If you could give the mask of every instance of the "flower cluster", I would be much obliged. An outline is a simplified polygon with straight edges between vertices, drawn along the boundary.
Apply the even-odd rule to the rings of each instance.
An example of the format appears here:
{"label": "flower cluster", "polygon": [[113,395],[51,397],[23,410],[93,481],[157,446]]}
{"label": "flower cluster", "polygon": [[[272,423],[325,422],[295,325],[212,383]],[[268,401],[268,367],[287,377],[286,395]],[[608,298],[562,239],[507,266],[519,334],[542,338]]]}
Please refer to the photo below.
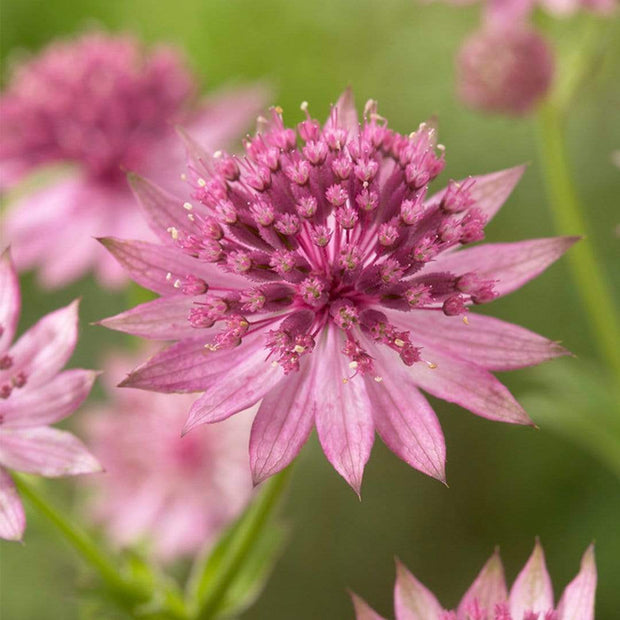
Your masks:
{"label": "flower cluster", "polygon": [[251,497],[252,486],[247,463],[247,442],[250,427],[246,418],[239,417],[214,427],[204,427],[185,437],[181,437],[182,422],[193,397],[180,395],[166,395],[129,389],[119,390],[112,387],[131,365],[133,360],[117,355],[110,358],[105,368],[105,387],[111,402],[90,409],[83,419],[92,448],[105,469],[105,475],[87,481],[94,489],[92,512],[96,519],[104,524],[109,537],[118,545],[127,546],[144,539],[152,545],[155,556],[162,561],[170,561],[182,555],[197,553],[213,542],[222,529],[236,518]]}
{"label": "flower cluster", "polygon": [[[509,593],[506,586],[502,562],[497,552],[489,559],[454,611],[445,610],[433,594],[401,564],[397,562],[397,578],[394,591],[394,605],[397,620],[594,620],[595,594],[597,577],[593,546],[589,547],[583,556],[580,572],[566,588],[556,607],[554,603],[552,583],[546,567],[543,550],[538,541],[532,554],[516,579]],[[357,620],[384,620],[358,596],[353,595]]]}
{"label": "flower cluster", "polygon": [[539,274],[573,244],[575,238],[559,238],[461,248],[484,239],[484,227],[503,204],[522,174],[522,167],[452,182],[430,197],[427,188],[444,168],[444,147],[436,144],[435,129],[425,124],[407,136],[389,129],[372,100],[367,104],[360,124],[349,90],[333,108],[324,126],[307,114],[296,132],[283,124],[280,109],[272,109],[270,119],[261,119],[257,135],[246,140],[244,158],[217,152],[212,157],[187,136],[189,197],[179,198],[134,175],[130,183],[162,244],[108,239],[103,242],[138,283],[160,294],[161,298],[103,321],[108,327],[153,339],[178,340],[130,374],[122,385],[164,392],[205,392],[191,407],[186,432],[202,423],[217,422],[260,402],[251,433],[249,454],[255,483],[284,468],[296,456],[315,425],[326,457],[358,493],[376,430],[387,445],[410,465],[443,481],[446,446],[436,416],[418,388],[493,420],[529,425],[530,419],[508,391],[490,372],[532,365],[565,353],[560,346],[524,329],[470,311],[471,307],[508,294]]}
{"label": "flower cluster", "polygon": [[126,169],[137,170],[150,175],[166,186],[174,186],[179,179],[168,172],[182,161],[182,149],[178,148],[173,124],[184,123],[209,146],[227,142],[246,127],[250,118],[260,109],[264,95],[260,89],[245,89],[198,101],[196,81],[177,52],[163,47],[149,51],[133,37],[91,33],[72,41],[52,43],[43,53],[17,66],[0,101],[3,129],[0,145],[0,172],[2,188],[14,186],[27,172],[46,164],[71,164],[77,168],[72,174],[58,174],[54,182],[28,192],[14,204],[3,225],[3,235],[11,246],[19,269],[40,266],[42,282],[48,286],[62,286],[94,267],[105,285],[118,285],[122,280],[122,273],[91,237],[109,234],[149,234],[135,206],[125,180]]}
{"label": "flower cluster", "polygon": [[50,477],[55,477],[100,471],[99,464],[78,439],[68,432],[55,429],[48,426],[65,418],[75,411],[89,394],[97,373],[88,370],[76,369],[61,371],[75,348],[78,328],[77,302],[47,315],[27,331],[11,346],[18,322],[21,304],[19,286],[15,270],[7,249],[0,258],[0,537],[11,540],[21,539],[25,526],[24,510],[8,469]]}

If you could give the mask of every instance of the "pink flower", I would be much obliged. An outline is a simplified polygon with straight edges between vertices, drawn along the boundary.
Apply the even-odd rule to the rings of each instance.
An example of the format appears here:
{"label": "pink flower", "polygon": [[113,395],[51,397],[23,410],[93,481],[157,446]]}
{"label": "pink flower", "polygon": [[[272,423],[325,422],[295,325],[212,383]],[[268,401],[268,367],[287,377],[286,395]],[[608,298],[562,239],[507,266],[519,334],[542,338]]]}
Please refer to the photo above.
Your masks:
{"label": "pink flower", "polygon": [[109,286],[122,284],[124,278],[121,270],[92,239],[95,235],[147,235],[148,231],[137,211],[126,182],[124,170],[131,169],[147,174],[171,189],[181,182],[175,174],[184,158],[173,128],[174,123],[182,123],[192,129],[207,146],[215,148],[237,136],[261,106],[265,95],[261,88],[247,88],[221,93],[213,98],[197,101],[197,85],[176,51],[163,48],[148,51],[133,37],[91,33],[73,41],[53,43],[39,55],[17,67],[0,102],[3,127],[0,149],[0,187],[12,186],[28,171],[45,164],[73,164],[73,173],[56,176],[54,182],[32,190],[16,201],[3,224],[5,243],[10,243],[19,270],[39,267],[41,281],[48,287],[63,286],[94,268],[101,282]]}
{"label": "pink flower", "polygon": [[[556,608],[551,581],[545,563],[542,547],[537,542],[531,556],[514,583],[509,595],[505,583],[503,566],[498,551],[489,559],[454,611],[446,611],[431,592],[397,561],[397,577],[394,593],[394,605],[397,620],[594,620],[595,594],[597,578],[593,546],[588,547],[582,559],[580,572],[566,588]],[[353,595],[357,620],[384,620],[376,613],[359,596]]]}
{"label": "pink flower", "polygon": [[112,387],[112,379],[119,380],[131,366],[131,360],[116,356],[107,366],[109,404],[96,408],[86,420],[94,451],[105,468],[105,474],[92,480],[96,491],[94,513],[97,519],[104,522],[108,535],[118,545],[125,546],[145,539],[152,543],[154,553],[160,560],[167,561],[184,554],[193,553],[216,538],[223,528],[239,515],[251,496],[252,486],[247,460],[248,419],[240,417],[214,427],[204,427],[185,437],[181,437],[184,416],[193,399],[189,396],[148,393],[137,390],[120,390]]}
{"label": "pink flower", "polygon": [[63,419],[76,410],[88,395],[97,373],[80,369],[60,371],[71,355],[76,344],[78,327],[77,302],[47,315],[25,333],[11,346],[18,322],[20,307],[19,283],[7,249],[0,258],[0,537],[11,540],[21,539],[25,526],[24,510],[8,469],[52,477],[87,473],[101,470],[99,464],[78,439],[70,433],[52,428],[48,425]]}
{"label": "pink flower", "polygon": [[553,54],[545,39],[533,29],[517,23],[510,25],[494,25],[488,24],[467,39],[459,52],[456,63],[457,91],[461,100],[472,108],[489,112],[521,115],[530,112],[538,102],[544,98],[552,83],[554,72]]}
{"label": "pink flower", "polygon": [[437,418],[419,389],[462,406],[483,417],[511,423],[531,424],[527,414],[490,371],[527,367],[566,353],[557,344],[514,325],[469,312],[470,307],[510,293],[542,272],[574,243],[576,238],[557,238],[459,248],[484,238],[483,228],[507,198],[524,170],[520,167],[456,182],[427,199],[427,188],[444,167],[443,147],[435,148],[434,129],[424,125],[410,136],[390,131],[372,101],[367,104],[364,123],[359,124],[350,92],[344,93],[323,127],[309,116],[297,127],[304,146],[298,146],[295,131],[284,127],[277,108],[255,137],[246,141],[246,157],[210,157],[189,139],[191,202],[169,194],[137,176],[132,179],[133,188],[162,244],[107,239],[103,242],[139,284],[159,293],[162,297],[102,322],[108,327],[152,339],[179,340],[134,371],[122,385],[163,392],[204,392],[191,407],[186,432],[200,424],[217,422],[260,402],[250,437],[250,459],[255,484],[284,468],[297,454],[315,425],[327,459],[358,493],[376,431],[390,448],[410,465],[443,481],[446,446]]}

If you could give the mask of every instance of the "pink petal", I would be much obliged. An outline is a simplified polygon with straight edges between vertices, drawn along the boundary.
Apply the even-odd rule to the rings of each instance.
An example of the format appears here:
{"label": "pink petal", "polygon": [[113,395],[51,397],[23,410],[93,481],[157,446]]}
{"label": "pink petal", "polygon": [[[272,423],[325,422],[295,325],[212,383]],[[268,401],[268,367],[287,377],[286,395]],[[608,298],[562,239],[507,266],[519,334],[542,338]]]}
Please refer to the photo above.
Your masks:
{"label": "pink petal", "polygon": [[262,108],[266,106],[271,94],[265,86],[258,84],[256,85],[225,89],[203,100],[202,113],[187,126],[188,133],[199,143],[207,149],[214,150],[223,148],[249,128]]}
{"label": "pink petal", "polygon": [[439,256],[437,260],[429,264],[423,271],[448,271],[458,275],[470,272],[474,272],[483,279],[497,280],[494,288],[500,297],[519,288],[542,273],[546,268],[558,259],[577,241],[580,237],[554,237],[556,238],[537,239],[511,243],[486,244]]}
{"label": "pink petal", "polygon": [[313,387],[315,402],[315,413],[318,436],[325,455],[333,466],[359,495],[365,465],[369,458],[374,439],[374,426],[371,413],[371,404],[362,378],[358,377],[348,380],[350,371],[340,350],[342,346],[339,330],[330,325],[326,330],[324,340],[312,354],[320,357],[321,361],[317,368]]}
{"label": "pink petal", "polygon": [[12,540],[16,541],[21,540],[25,527],[26,521],[24,509],[11,476],[3,467],[0,467],[0,538],[7,540]]}
{"label": "pink petal", "polygon": [[183,432],[186,433],[199,424],[218,422],[255,404],[261,399],[283,379],[282,371],[266,360],[266,354],[263,341],[259,340],[252,344],[245,339],[243,343],[234,350],[235,365],[225,371],[218,374],[212,385],[191,407],[188,419]]}
{"label": "pink petal", "polygon": [[314,371],[311,358],[299,371],[284,378],[266,395],[261,404],[252,426],[249,448],[250,462],[254,485],[258,484],[270,476],[285,468],[295,458],[306,441],[314,425],[314,403],[312,398],[313,376]]}
{"label": "pink petal", "polygon": [[434,369],[421,362],[415,364],[408,370],[417,385],[437,398],[455,403],[482,417],[492,420],[511,423],[533,425],[530,419],[505,386],[492,375],[482,368],[443,353],[430,347],[425,347],[422,353],[424,359],[436,365]]}
{"label": "pink petal", "polygon": [[62,372],[43,385],[34,389],[29,389],[28,383],[24,388],[14,391],[9,399],[0,400],[0,416],[4,428],[13,429],[47,425],[59,421],[74,412],[87,397],[98,373],[89,370],[75,369]]}
{"label": "pink petal", "polygon": [[180,230],[190,232],[193,227],[188,219],[188,212],[183,208],[184,200],[168,192],[162,188],[134,173],[130,173],[127,178],[130,186],[153,232],[166,244],[170,241],[169,227],[174,227]]}
{"label": "pink petal", "polygon": [[8,468],[49,477],[72,475],[101,471],[101,467],[97,461],[80,441],[71,433],[47,427],[35,427],[21,430],[3,430],[0,451],[0,462]]}
{"label": "pink petal", "polygon": [[433,593],[414,577],[401,562],[397,560],[397,576],[394,593],[394,603],[395,613],[397,620],[439,620],[443,612],[443,608],[439,603]]}
{"label": "pink petal", "polygon": [[242,283],[243,287],[247,286],[247,281],[239,276],[224,272],[216,267],[184,254],[175,247],[159,245],[140,241],[125,241],[113,238],[99,239],[103,245],[113,254],[116,259],[126,270],[132,279],[142,286],[160,294],[168,296],[182,294],[174,285],[175,281],[191,274],[204,279],[211,287],[215,287],[228,289]]}
{"label": "pink petal", "polygon": [[10,353],[13,358],[13,372],[23,371],[27,376],[27,385],[29,389],[42,384],[58,373],[66,363],[71,356],[75,347],[78,331],[78,303],[77,299],[69,305],[45,316],[26,332],[20,338],[11,349]]}
{"label": "pink petal", "polygon": [[474,615],[467,612],[476,609],[476,605],[482,610],[492,613],[496,605],[507,601],[508,595],[504,575],[504,571],[498,550],[488,560],[471,586],[463,597],[457,609],[457,620],[467,620]]}
{"label": "pink petal", "polygon": [[591,545],[586,551],[582,559],[580,572],[565,589],[558,606],[558,620],[594,620],[595,602],[595,596],[597,581],[597,573],[594,554],[594,547]]}
{"label": "pink petal", "polygon": [[544,614],[548,611],[553,609],[554,605],[552,583],[546,567],[543,549],[537,540],[534,549],[527,563],[519,574],[512,587],[509,598],[510,612],[514,618],[522,618],[526,612],[530,611]]}
{"label": "pink petal", "polygon": [[407,369],[395,355],[381,350],[380,347],[368,347],[369,352],[375,361],[375,368],[382,381],[378,382],[374,377],[365,377],[366,390],[371,401],[374,424],[378,433],[386,445],[403,460],[413,467],[440,480],[445,482],[445,443],[442,431],[436,416],[426,399],[421,395]]}
{"label": "pink petal", "polygon": [[364,600],[354,593],[350,593],[354,607],[356,616],[356,620],[386,620],[374,611]]}
{"label": "pink petal", "polygon": [[5,248],[0,258],[0,353],[5,352],[9,347],[13,339],[19,318],[21,303],[19,284],[16,271],[11,258],[9,250]]}
{"label": "pink petal", "polygon": [[[521,178],[525,170],[526,166],[522,165],[488,174],[470,177],[476,180],[471,192],[472,199],[475,199],[475,207],[481,211],[487,217],[487,222],[491,220],[507,200],[514,188]],[[442,199],[448,188],[445,188],[429,198],[427,204],[436,204]],[[466,181],[462,180],[459,183]]]}
{"label": "pink petal", "polygon": [[[356,135],[359,131],[359,121],[356,108],[352,88],[348,87],[340,96],[334,107],[337,111],[337,126],[344,128]],[[325,125],[331,125],[330,120]]]}
{"label": "pink petal", "polygon": [[472,363],[488,370],[497,371],[511,370],[538,364],[570,353],[556,342],[547,339],[524,328],[487,316],[469,313],[465,323],[460,317],[448,317],[442,311],[424,310],[416,310],[410,313],[389,313],[390,319],[393,323],[409,330],[413,330],[416,342]]}
{"label": "pink petal", "polygon": [[[205,337],[186,339],[161,351],[130,373],[120,386],[136,388],[167,393],[174,392],[181,393],[205,391],[213,385],[214,378],[237,365],[239,360],[239,352],[237,348],[212,352],[205,348]],[[257,342],[264,343],[263,334],[256,332],[245,337],[243,345],[253,347]]]}
{"label": "pink petal", "polygon": [[194,307],[197,298],[184,296],[163,297],[140,305],[114,316],[101,320],[98,324],[111,329],[153,340],[174,340],[197,336],[205,333],[205,329],[199,330],[193,327],[188,320],[189,310]]}

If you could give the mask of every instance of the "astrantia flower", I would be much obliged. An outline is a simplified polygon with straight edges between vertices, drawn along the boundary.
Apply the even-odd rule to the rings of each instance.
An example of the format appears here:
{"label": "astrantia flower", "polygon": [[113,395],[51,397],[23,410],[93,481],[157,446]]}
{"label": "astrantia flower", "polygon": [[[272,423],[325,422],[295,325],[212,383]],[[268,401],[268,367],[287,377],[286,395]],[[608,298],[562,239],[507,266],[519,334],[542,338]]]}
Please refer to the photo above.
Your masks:
{"label": "astrantia flower", "polygon": [[241,511],[251,496],[252,486],[247,459],[247,446],[249,426],[247,417],[238,417],[215,426],[203,427],[184,437],[180,437],[187,411],[193,400],[191,396],[159,394],[113,388],[111,383],[120,379],[131,366],[131,360],[115,356],[107,366],[109,404],[93,410],[86,420],[93,449],[105,469],[105,474],[91,480],[96,489],[94,515],[103,522],[111,539],[122,546],[146,540],[152,544],[155,555],[162,560],[171,560],[183,554],[194,553],[214,539]]}
{"label": "astrantia flower", "polygon": [[[397,577],[394,593],[394,604],[396,620],[594,620],[596,582],[597,578],[593,546],[588,548],[582,559],[580,572],[566,588],[556,608],[550,576],[547,571],[542,547],[537,542],[533,553],[513,584],[509,594],[505,582],[502,562],[497,552],[489,559],[455,610],[449,611],[444,609],[432,592],[421,583],[401,564],[397,562]],[[353,595],[357,620],[384,620],[373,610],[360,598]]]}
{"label": "astrantia flower", "polygon": [[255,483],[284,468],[296,456],[315,425],[326,457],[358,493],[376,430],[388,446],[411,466],[443,480],[445,446],[438,420],[419,388],[489,419],[529,425],[529,418],[503,385],[488,371],[512,369],[534,364],[566,353],[560,346],[522,328],[469,312],[471,304],[481,304],[513,291],[543,271],[576,240],[570,237],[460,248],[484,238],[484,226],[502,205],[523,172],[521,167],[456,182],[427,199],[428,186],[444,167],[443,148],[436,148],[433,128],[423,125],[409,136],[392,132],[369,101],[361,126],[348,91],[333,109],[324,127],[309,116],[298,127],[301,145],[294,130],[285,128],[277,108],[255,137],[246,141],[246,157],[210,157],[189,139],[191,200],[177,198],[135,176],[131,183],[163,245],[108,239],[105,244],[138,283],[160,294],[161,298],[102,322],[109,327],[153,339],[179,340],[132,373],[123,385],[164,392],[205,392],[191,407],[186,432],[202,423],[218,422],[260,401],[250,438],[250,460]]}
{"label": "astrantia flower", "polygon": [[489,24],[470,36],[465,42],[459,52],[456,63],[457,92],[461,100],[469,106],[475,109],[491,112],[521,115],[530,112],[537,103],[543,99],[550,87],[554,73],[554,64],[552,52],[544,38],[533,29],[523,25],[515,24],[502,26]]}
{"label": "astrantia flower", "polygon": [[77,302],[47,315],[26,332],[11,346],[18,322],[20,309],[20,296],[18,280],[8,252],[4,251],[0,259],[0,538],[20,540],[25,527],[24,511],[8,469],[50,477],[87,473],[100,470],[99,464],[78,439],[70,433],[47,426],[72,414],[88,395],[96,375],[93,371],[78,369],[60,371],[73,352],[77,337]]}
{"label": "astrantia flower", "polygon": [[237,136],[260,108],[264,94],[258,89],[242,89],[197,102],[197,85],[178,54],[170,49],[160,48],[148,51],[134,38],[93,33],[73,41],[53,43],[39,55],[17,67],[0,102],[3,127],[0,143],[0,187],[12,186],[28,171],[45,164],[73,164],[76,169],[72,175],[57,175],[57,180],[20,198],[7,216],[2,228],[5,243],[10,243],[19,269],[39,267],[42,281],[47,286],[62,286],[94,267],[102,282],[111,285],[122,281],[122,271],[91,238],[102,235],[136,235],[142,238],[148,234],[127,186],[124,169],[138,170],[168,187],[180,182],[176,171],[184,158],[172,125],[179,122],[187,126],[209,147],[215,148]]}

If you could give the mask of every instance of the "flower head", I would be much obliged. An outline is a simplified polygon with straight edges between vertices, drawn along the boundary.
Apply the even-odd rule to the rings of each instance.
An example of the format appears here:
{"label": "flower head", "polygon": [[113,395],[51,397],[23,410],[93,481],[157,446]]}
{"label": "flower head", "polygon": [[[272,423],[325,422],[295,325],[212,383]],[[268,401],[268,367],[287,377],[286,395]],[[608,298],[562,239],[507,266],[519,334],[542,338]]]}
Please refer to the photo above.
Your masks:
{"label": "flower head", "polygon": [[[597,577],[593,546],[588,547],[582,559],[580,572],[565,589],[559,603],[555,606],[551,580],[546,567],[543,550],[538,541],[531,556],[515,581],[509,594],[505,583],[503,567],[498,551],[489,559],[454,611],[445,610],[431,591],[415,578],[401,563],[397,561],[397,577],[394,593],[394,604],[396,620],[594,620],[595,594]],[[353,595],[357,620],[384,620],[358,596]]]}
{"label": "flower head", "polygon": [[530,112],[537,103],[544,98],[551,84],[554,73],[554,63],[551,49],[543,37],[531,28],[521,25],[511,25],[501,26],[489,24],[470,36],[463,45],[457,58],[457,88],[460,99],[472,108],[489,112],[521,115]]}
{"label": "flower head", "polygon": [[61,286],[94,267],[105,284],[118,284],[122,272],[92,240],[93,236],[112,234],[145,236],[147,230],[138,214],[125,180],[125,171],[129,169],[149,174],[168,187],[180,181],[168,172],[182,161],[182,149],[177,148],[173,124],[182,123],[192,128],[208,146],[215,147],[237,135],[261,106],[263,94],[256,89],[247,89],[198,102],[196,81],[177,52],[163,47],[148,51],[133,37],[91,33],[72,41],[53,43],[39,55],[17,66],[0,100],[3,128],[0,146],[0,173],[3,187],[14,185],[26,172],[45,164],[74,164],[74,174],[58,176],[58,180],[20,198],[8,214],[4,232],[20,269],[40,266],[43,284]]}
{"label": "flower head", "polygon": [[295,131],[284,126],[278,108],[246,144],[246,157],[208,156],[189,138],[191,202],[169,195],[137,176],[131,183],[154,229],[159,231],[162,245],[108,239],[103,242],[138,283],[159,293],[161,298],[102,322],[109,327],[149,338],[179,340],[134,371],[123,385],[165,392],[205,392],[192,406],[186,429],[224,419],[260,401],[250,438],[250,459],[255,483],[282,469],[295,457],[315,425],[326,457],[358,492],[376,432],[399,457],[427,474],[444,479],[445,443],[437,420],[420,388],[490,419],[525,424],[530,420],[505,387],[489,373],[535,364],[565,353],[561,347],[524,329],[469,312],[470,308],[511,292],[540,273],[575,241],[569,237],[459,249],[484,238],[484,227],[510,193],[522,173],[522,167],[451,183],[443,190],[427,199],[428,184],[436,178],[444,166],[443,148],[436,146],[434,128],[424,125],[408,136],[390,130],[372,102],[367,103],[364,122],[359,124],[350,92],[345,92],[323,126],[309,116],[299,126],[300,146]]}
{"label": "flower head", "polygon": [[238,417],[213,427],[203,427],[184,437],[180,437],[184,418],[193,398],[182,395],[166,395],[135,390],[120,390],[112,387],[112,380],[119,380],[131,366],[132,361],[116,355],[107,365],[109,404],[93,409],[85,419],[93,450],[106,470],[106,474],[90,480],[96,491],[93,505],[95,517],[103,522],[110,537],[116,543],[124,546],[145,539],[152,544],[154,554],[162,561],[172,560],[181,555],[195,553],[208,544],[240,513],[251,496],[252,486],[247,460],[247,443],[249,432],[247,418]]}
{"label": "flower head", "polygon": [[52,428],[48,425],[61,420],[76,410],[88,395],[97,374],[93,371],[74,369],[60,372],[74,350],[77,337],[77,302],[47,315],[27,331],[11,346],[16,330],[20,309],[19,283],[7,249],[0,259],[0,538],[20,540],[25,527],[24,511],[8,469],[50,477],[80,474],[99,471],[99,464],[78,439],[70,433]]}

